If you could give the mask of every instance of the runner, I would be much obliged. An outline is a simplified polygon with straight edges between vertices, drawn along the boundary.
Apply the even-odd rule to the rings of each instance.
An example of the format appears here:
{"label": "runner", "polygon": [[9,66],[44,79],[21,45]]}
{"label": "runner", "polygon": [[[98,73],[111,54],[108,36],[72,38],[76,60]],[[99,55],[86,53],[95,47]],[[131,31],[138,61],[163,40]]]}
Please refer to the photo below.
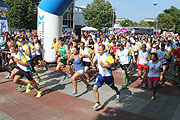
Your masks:
{"label": "runner", "polygon": [[100,44],[98,49],[98,53],[101,55],[98,57],[98,63],[99,73],[95,82],[93,89],[96,100],[96,103],[93,108],[96,110],[100,109],[101,107],[99,96],[98,88],[102,86],[105,83],[110,87],[116,92],[116,100],[119,101],[120,95],[120,94],[117,87],[114,84],[114,79],[112,73],[111,67],[112,67],[114,63],[114,59],[113,58],[110,54],[105,51],[105,45],[101,44]]}
{"label": "runner", "polygon": [[65,45],[64,41],[65,43],[64,38],[60,37],[59,40],[59,51],[58,55],[60,56],[60,61],[57,65],[56,70],[57,71],[62,74],[64,75],[62,79],[64,81],[66,79],[67,75],[63,70],[63,67],[65,67],[67,63],[67,59],[69,54],[69,50],[67,45]]}
{"label": "runner", "polygon": [[152,53],[151,58],[152,60],[148,62],[148,72],[149,70],[148,75],[148,82],[149,88],[153,90],[153,94],[152,95],[151,100],[155,100],[155,96],[157,89],[158,81],[159,83],[160,79],[161,65],[162,65],[161,62],[158,61],[158,58],[156,53]]}
{"label": "runner", "polygon": [[158,56],[158,58],[162,65],[162,70],[160,78],[160,85],[163,85],[164,81],[165,83],[164,78],[164,73],[166,69],[167,65],[167,60],[165,59],[167,59],[169,54],[167,50],[165,50],[165,44],[161,44],[161,49],[157,50],[156,52]]}
{"label": "runner", "polygon": [[[24,93],[29,93],[31,89],[31,84],[36,90],[37,88],[37,93],[36,97],[38,98],[41,97],[42,90],[40,90],[40,89],[36,84],[35,80],[33,78],[30,73],[31,70],[29,64],[27,60],[23,54],[22,52],[18,51],[18,45],[16,43],[12,43],[10,47],[11,53],[15,53],[14,57],[13,58],[14,62],[17,64],[17,68],[18,70],[15,74],[13,80],[13,82],[19,85],[23,85],[26,86],[26,92]],[[29,81],[29,83],[25,82],[19,79],[23,77],[23,76],[25,76]]]}
{"label": "runner", "polygon": [[[129,63],[129,59],[128,55],[129,51],[128,49],[124,49],[124,46],[121,44],[116,45],[118,46],[118,49],[117,49],[115,57],[117,59],[115,60],[117,63],[117,60],[120,64],[120,66],[122,70],[122,74],[123,82],[122,89],[125,89],[130,82],[129,76],[128,76],[127,72],[127,68],[128,68],[130,64]],[[128,80],[126,85],[126,78]]]}
{"label": "runner", "polygon": [[75,72],[72,77],[71,80],[72,78],[73,87],[74,85],[74,90],[72,91],[72,95],[74,95],[78,93],[77,90],[77,84],[76,79],[79,78],[80,78],[80,80],[84,82],[87,86],[87,90],[88,90],[90,86],[86,80],[85,80],[84,76],[83,76],[85,72],[83,64],[83,58],[88,58],[91,62],[92,64],[92,61],[88,55],[80,55],[79,52],[79,48],[76,46],[74,46],[73,49],[73,53],[67,61],[67,63],[69,66],[71,59],[74,65],[75,71]]}
{"label": "runner", "polygon": [[[87,47],[85,47],[85,43],[83,42],[81,42],[80,45],[80,54],[83,55],[88,55],[89,57],[92,56],[93,52],[93,50],[91,48]],[[85,77],[86,77],[88,82],[90,82],[90,78],[88,74],[88,71],[91,65],[91,63],[89,59],[87,58],[83,58],[83,64],[85,68]]]}
{"label": "runner", "polygon": [[142,44],[142,49],[139,50],[138,59],[137,57],[138,71],[138,77],[142,79],[142,86],[141,87],[145,88],[146,86],[146,80],[147,74],[148,64],[148,60],[150,60],[150,54],[146,49],[146,44]]}
{"label": "runner", "polygon": [[27,44],[26,43],[25,38],[20,38],[20,42],[22,46],[21,49],[21,53],[22,51],[24,55],[28,61],[29,64],[31,68],[31,70],[37,77],[37,78],[36,82],[39,83],[40,82],[40,78],[37,72],[34,68],[35,66],[32,58],[30,46]]}
{"label": "runner", "polygon": [[176,49],[174,53],[177,67],[178,75],[179,79],[179,83],[178,87],[180,88],[180,48]]}

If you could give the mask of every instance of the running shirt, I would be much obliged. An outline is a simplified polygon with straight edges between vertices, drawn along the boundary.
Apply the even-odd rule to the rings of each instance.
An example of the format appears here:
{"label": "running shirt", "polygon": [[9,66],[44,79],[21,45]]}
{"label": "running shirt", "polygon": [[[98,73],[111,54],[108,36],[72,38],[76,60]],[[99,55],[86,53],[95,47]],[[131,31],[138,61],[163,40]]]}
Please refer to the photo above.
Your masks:
{"label": "running shirt", "polygon": [[137,50],[138,52],[138,47],[135,43],[135,45],[132,45],[132,50],[133,50],[135,55],[139,54],[138,53]]}
{"label": "running shirt", "polygon": [[98,48],[99,44],[97,43],[94,44],[94,49],[96,55],[98,52]]}
{"label": "running shirt", "polygon": [[[62,48],[59,44],[59,50],[60,54],[64,54],[63,55],[67,54],[66,51],[65,47],[66,47],[65,43],[63,47]],[[61,56],[62,61],[63,60],[67,59],[67,56]]]}
{"label": "running shirt", "polygon": [[33,46],[35,47],[37,51],[36,52],[37,55],[41,55],[41,48],[39,43],[38,43]]}
{"label": "running shirt", "polygon": [[171,45],[169,46],[166,45],[165,48],[170,54],[172,51],[173,50]]}
{"label": "running shirt", "polygon": [[[24,63],[28,62],[27,61],[27,60],[23,53],[19,51],[18,52],[17,54],[14,54],[14,57],[20,61]],[[17,66],[23,70],[23,71],[27,71],[25,72],[31,71],[30,66],[25,66],[19,63],[17,63]]]}
{"label": "running shirt", "polygon": [[54,43],[53,41],[53,46],[55,50],[55,51],[59,51],[58,42]]}
{"label": "running shirt", "polygon": [[143,52],[142,50],[143,49],[139,50],[139,62],[138,60],[139,64],[143,65],[147,64],[146,65],[148,64],[148,60],[150,60],[150,53],[147,51]]}
{"label": "running shirt", "polygon": [[169,54],[167,50],[162,51],[161,49],[158,50],[154,53],[157,53],[159,61],[163,64],[165,64],[167,62],[165,58],[165,56],[166,58]]}
{"label": "running shirt", "polygon": [[32,57],[33,57],[37,56],[36,52],[34,50],[35,48],[33,44],[29,42],[28,45],[30,46],[31,52]]}
{"label": "running shirt", "polygon": [[112,72],[111,68],[106,68],[100,65],[99,62],[102,61],[104,65],[105,64],[113,64],[114,63],[114,59],[113,58],[110,54],[106,52],[107,53],[104,53],[101,57],[101,54],[98,58],[98,62],[99,74],[101,74],[102,77],[107,76],[105,77],[110,76],[112,76]]}
{"label": "running shirt", "polygon": [[[22,45],[23,52],[24,50],[26,52],[28,49],[28,47],[31,47],[27,44],[26,44]],[[27,60],[32,60],[32,56],[30,52],[30,56],[29,56],[25,54],[23,55],[25,56]]]}
{"label": "running shirt", "polygon": [[159,68],[162,68],[162,65],[160,61],[159,60],[157,64],[153,64],[152,60],[148,62],[149,71],[148,76],[149,77],[160,77],[160,73]]}
{"label": "running shirt", "polygon": [[[90,55],[94,52],[93,51],[91,48],[87,47],[85,47],[84,50],[81,48],[80,49],[80,53],[81,55],[85,55],[92,56]],[[83,61],[88,62],[89,62],[91,61],[87,58],[83,58]]]}
{"label": "running shirt", "polygon": [[18,41],[15,43],[19,46],[21,46],[21,43]]}
{"label": "running shirt", "polygon": [[119,58],[119,60],[120,64],[124,65],[129,63],[129,59],[128,54],[129,53],[128,49],[125,49],[121,51],[122,50],[117,49],[115,56],[115,58]]}
{"label": "running shirt", "polygon": [[82,62],[79,58],[79,55],[78,58],[75,62],[74,57],[73,55],[72,60],[72,61],[74,65],[75,72],[79,71],[80,70],[84,70],[83,61]]}
{"label": "running shirt", "polygon": [[178,56],[177,57],[176,62],[177,65],[180,65],[180,48],[179,48],[175,50],[174,55]]}

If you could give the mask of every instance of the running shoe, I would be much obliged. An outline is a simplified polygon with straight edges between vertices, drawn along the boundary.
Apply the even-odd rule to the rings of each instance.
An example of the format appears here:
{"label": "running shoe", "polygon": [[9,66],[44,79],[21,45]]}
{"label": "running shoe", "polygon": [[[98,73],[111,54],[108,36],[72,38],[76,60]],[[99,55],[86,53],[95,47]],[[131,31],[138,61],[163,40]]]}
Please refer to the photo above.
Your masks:
{"label": "running shoe", "polygon": [[153,96],[152,95],[151,100],[155,100],[155,96]]}
{"label": "running shoe", "polygon": [[12,77],[8,74],[5,78],[6,79],[10,79]]}
{"label": "running shoe", "polygon": [[77,90],[73,90],[72,93],[72,95],[76,95],[78,93]]}
{"label": "running shoe", "polygon": [[38,90],[36,97],[38,98],[42,96],[42,92],[43,92],[41,89],[39,92]]}
{"label": "running shoe", "polygon": [[100,109],[102,107],[100,103],[96,103],[93,107],[94,110]]}
{"label": "running shoe", "polygon": [[66,78],[68,76],[66,75],[68,74],[65,74],[62,79],[63,82]]}
{"label": "running shoe", "polygon": [[116,94],[116,102],[119,102],[120,98],[120,95],[118,94]]}
{"label": "running shoe", "polygon": [[143,83],[141,87],[144,88],[147,86]]}
{"label": "running shoe", "polygon": [[31,90],[31,85],[27,85],[26,88],[26,89],[25,93],[29,93]]}
{"label": "running shoe", "polygon": [[90,91],[91,87],[89,83],[86,88],[87,88],[87,91]]}
{"label": "running shoe", "polygon": [[16,88],[17,91],[22,90],[20,89],[24,86],[22,85],[18,85],[18,88]]}
{"label": "running shoe", "polygon": [[92,81],[89,79],[87,79],[88,84],[90,82]]}
{"label": "running shoe", "polygon": [[36,80],[36,83],[39,83],[40,82],[40,78],[39,76]]}

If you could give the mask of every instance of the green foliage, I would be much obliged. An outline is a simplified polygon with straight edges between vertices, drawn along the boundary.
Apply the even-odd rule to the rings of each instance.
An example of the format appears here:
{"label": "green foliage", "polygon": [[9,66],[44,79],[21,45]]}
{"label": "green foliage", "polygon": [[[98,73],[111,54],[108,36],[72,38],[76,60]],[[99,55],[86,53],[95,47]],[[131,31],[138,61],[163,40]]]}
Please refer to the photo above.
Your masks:
{"label": "green foliage", "polygon": [[[167,9],[164,10],[164,13],[161,13],[158,15],[159,25],[161,28],[162,26],[168,30],[168,29],[172,29],[175,24],[175,33],[176,33],[180,34],[180,9],[175,8],[177,7],[171,6],[171,8]],[[161,20],[164,19],[166,20]],[[162,17],[164,18],[161,18]]]}
{"label": "green foliage", "polygon": [[148,23],[150,27],[156,27],[156,21],[152,22],[150,21],[146,22]]}
{"label": "green foliage", "polygon": [[134,25],[133,21],[129,20],[124,20],[126,21],[121,22],[122,27],[130,27]]}
{"label": "green foliage", "polygon": [[171,29],[172,28],[174,23],[173,22],[173,18],[170,14],[166,13],[160,13],[158,16],[158,27],[163,28]]}
{"label": "green foliage", "polygon": [[89,26],[100,29],[104,27],[111,27],[112,25],[113,13],[114,11],[114,22],[116,17],[115,15],[115,11],[112,8],[112,6],[110,2],[109,1],[101,0],[94,0],[92,3],[88,4],[87,4],[86,8],[83,9],[83,16],[86,21],[86,25]]}
{"label": "green foliage", "polygon": [[20,29],[22,28],[29,29],[36,29],[37,27],[37,7],[39,0],[5,0],[6,5],[10,8],[9,9],[7,14],[7,18],[9,21],[9,26],[14,27],[16,27]]}
{"label": "green foliage", "polygon": [[143,20],[141,20],[138,24],[139,27],[149,27],[151,25],[147,24],[149,23]]}

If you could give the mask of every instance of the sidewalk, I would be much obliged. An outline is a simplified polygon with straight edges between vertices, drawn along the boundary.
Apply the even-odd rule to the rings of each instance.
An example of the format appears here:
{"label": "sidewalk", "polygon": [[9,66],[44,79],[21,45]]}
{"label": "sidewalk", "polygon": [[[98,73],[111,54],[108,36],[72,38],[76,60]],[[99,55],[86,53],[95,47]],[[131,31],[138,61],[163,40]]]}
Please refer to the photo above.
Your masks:
{"label": "sidewalk", "polygon": [[[52,69],[46,72],[42,70],[38,71],[43,81],[39,83],[43,88],[44,92],[42,97],[38,99],[33,96],[37,93],[32,90],[29,94],[24,94],[25,88],[19,92],[15,90],[17,86],[10,80],[4,79],[4,75],[0,74],[0,111],[4,113],[9,115],[12,119],[19,120],[30,120],[34,119],[39,120],[48,120],[52,119],[63,120],[80,120],[84,119],[89,120],[107,120],[111,119],[118,120],[116,119],[127,120],[150,120],[154,119],[165,120],[179,120],[180,116],[180,91],[175,84],[170,82],[166,82],[166,85],[161,88],[159,88],[156,100],[150,102],[151,92],[146,89],[139,89],[140,82],[138,80],[134,82],[125,90],[120,90],[121,86],[122,82],[121,74],[119,70],[113,73],[115,78],[115,82],[121,94],[121,97],[119,103],[115,103],[115,93],[106,85],[99,89],[100,93],[100,97],[101,103],[105,105],[104,109],[95,112],[92,108],[95,103],[95,99],[92,90],[88,92],[86,90],[86,86],[82,82],[78,82],[78,93],[76,97],[70,95],[73,89],[70,77],[64,81],[61,81],[62,77],[59,73],[52,71],[55,68],[50,68]],[[134,80],[138,78],[135,76],[130,77]],[[90,83],[93,85],[93,82]]]}

